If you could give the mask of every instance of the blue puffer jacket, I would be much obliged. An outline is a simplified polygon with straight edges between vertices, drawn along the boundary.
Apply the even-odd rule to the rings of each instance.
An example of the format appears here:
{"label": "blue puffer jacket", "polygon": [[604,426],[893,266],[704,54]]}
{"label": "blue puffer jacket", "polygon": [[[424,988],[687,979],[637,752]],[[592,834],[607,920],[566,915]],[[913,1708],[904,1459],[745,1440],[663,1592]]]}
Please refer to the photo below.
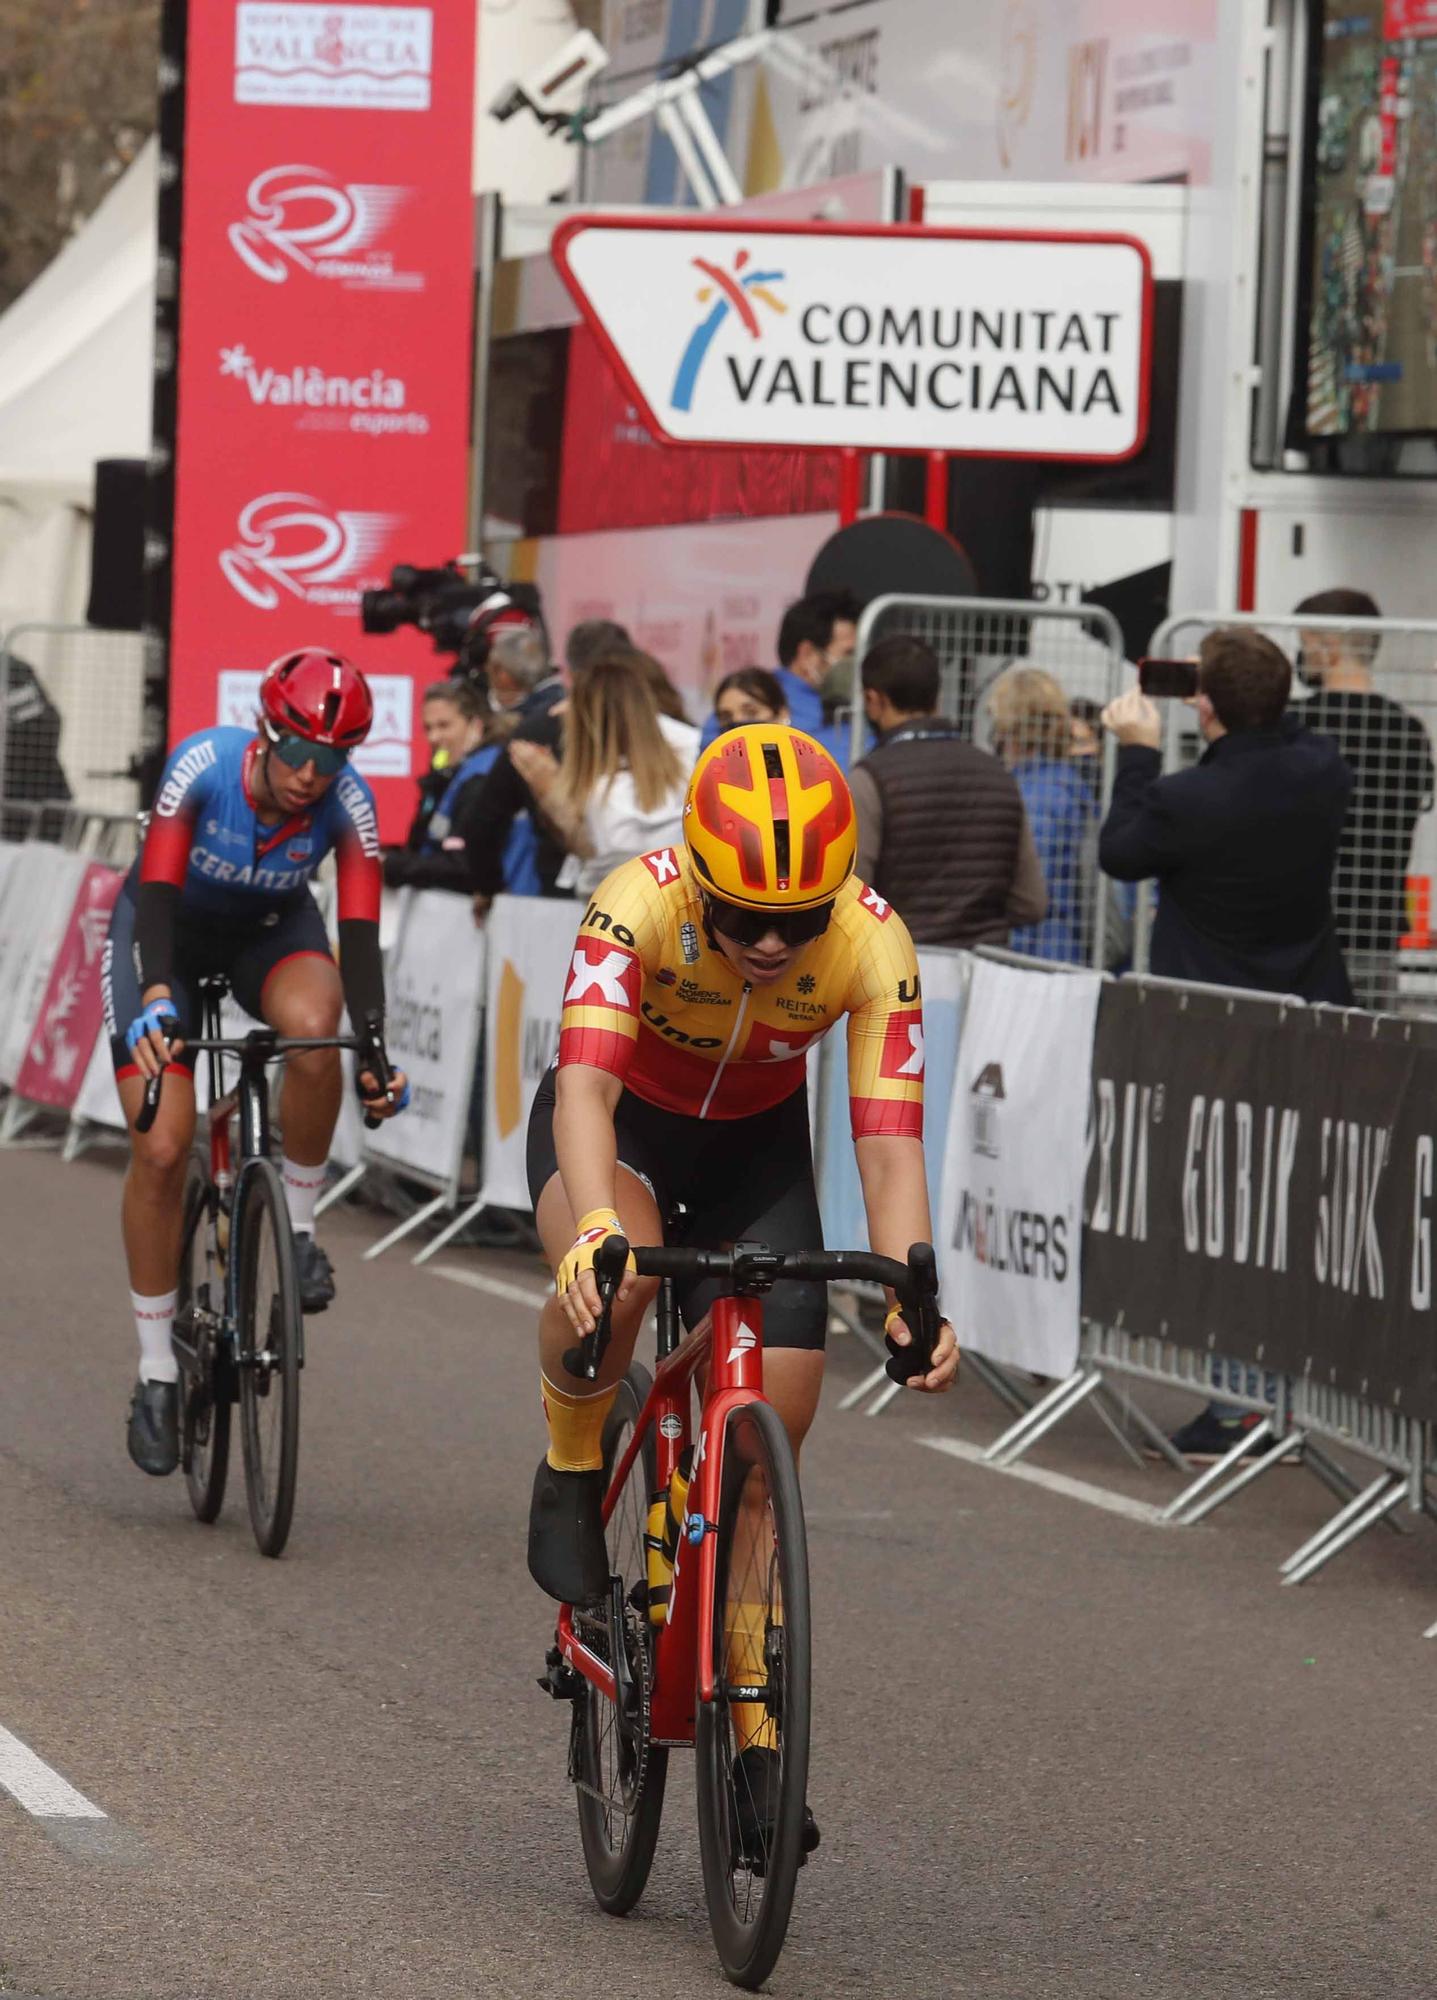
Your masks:
{"label": "blue puffer jacket", "polygon": [[1076,768],[1065,760],[1038,758],[1016,765],[1013,773],[1022,795],[1047,887],[1049,910],[1041,923],[1013,930],[1012,949],[1048,960],[1077,964],[1091,963],[1088,911],[1091,903],[1091,884],[1085,879],[1092,861],[1091,837],[1098,812],[1090,785]]}

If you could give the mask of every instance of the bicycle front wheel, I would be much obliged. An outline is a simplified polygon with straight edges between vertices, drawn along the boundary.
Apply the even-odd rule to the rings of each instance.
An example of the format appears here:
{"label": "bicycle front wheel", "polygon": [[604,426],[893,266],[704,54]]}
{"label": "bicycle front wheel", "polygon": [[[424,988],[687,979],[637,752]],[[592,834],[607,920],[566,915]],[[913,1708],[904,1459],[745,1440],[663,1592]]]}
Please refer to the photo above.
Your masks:
{"label": "bicycle front wheel", "polygon": [[211,1267],[208,1238],[211,1191],[209,1177],[200,1156],[191,1154],[183,1198],[182,1245],[175,1319],[176,1331],[197,1356],[193,1369],[181,1362],[180,1383],[181,1461],[192,1509],[201,1523],[213,1523],[221,1511],[227,1478],[231,1421],[229,1374],[215,1324],[223,1305],[220,1273]]}
{"label": "bicycle front wheel", "polygon": [[290,1530],[296,1489],[299,1425],[299,1377],[302,1316],[291,1229],[280,1175],[271,1161],[264,1159],[247,1162],[239,1184],[231,1233],[231,1254],[235,1267],[235,1301],[242,1436],[247,1495],[253,1531],[261,1553],[274,1558],[282,1552]]}
{"label": "bicycle front wheel", "polygon": [[710,1653],[717,1698],[698,1705],[696,1738],[698,1822],[705,1891],[714,1941],[725,1973],[737,1985],[755,1989],[769,1975],[783,1947],[804,1847],[810,1712],[810,1613],[806,1539],[795,1461],[785,1427],[770,1405],[755,1401],[730,1412],[724,1434],[719,1516],[715,1528],[716,1575],[712,1627],[699,1638]]}
{"label": "bicycle front wheel", "polygon": [[[588,1684],[575,1702],[571,1762],[585,1862],[596,1901],[610,1914],[625,1915],[642,1895],[652,1865],[663,1808],[668,1752],[650,1742],[649,1712],[655,1632],[649,1616],[645,1532],[656,1466],[651,1433],[637,1454],[606,1527],[611,1572],[623,1579],[624,1626],[620,1637],[626,1669],[627,1698],[622,1707]],[[621,1382],[602,1435],[606,1481],[627,1450],[652,1383],[647,1371],[636,1363]],[[599,1656],[612,1662],[614,1652],[606,1606],[574,1612],[575,1633]]]}

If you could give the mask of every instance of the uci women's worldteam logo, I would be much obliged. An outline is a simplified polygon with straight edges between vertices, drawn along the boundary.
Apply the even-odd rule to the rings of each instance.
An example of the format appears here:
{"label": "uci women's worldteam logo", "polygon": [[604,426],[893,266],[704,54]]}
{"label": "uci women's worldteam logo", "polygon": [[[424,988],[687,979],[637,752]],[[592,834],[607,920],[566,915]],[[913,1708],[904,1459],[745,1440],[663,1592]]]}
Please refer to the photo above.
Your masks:
{"label": "uci women's worldteam logo", "polygon": [[731,273],[704,256],[690,260],[705,280],[696,294],[697,302],[710,308],[691,334],[680,360],[670,400],[673,408],[686,413],[691,409],[699,372],[717,333],[732,313],[753,340],[762,338],[763,324],[755,303],[780,316],[789,309],[771,288],[785,280],[785,272],[778,270],[746,270],[751,255],[746,248],[737,249]]}

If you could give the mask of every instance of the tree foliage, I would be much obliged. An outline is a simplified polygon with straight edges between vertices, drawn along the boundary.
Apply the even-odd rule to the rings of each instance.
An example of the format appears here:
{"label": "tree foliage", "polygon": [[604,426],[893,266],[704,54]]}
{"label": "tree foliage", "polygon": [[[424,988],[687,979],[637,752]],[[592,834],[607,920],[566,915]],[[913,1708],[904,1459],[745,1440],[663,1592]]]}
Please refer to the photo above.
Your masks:
{"label": "tree foliage", "polygon": [[0,0],[0,309],[21,292],[90,215],[155,127],[160,0]]}

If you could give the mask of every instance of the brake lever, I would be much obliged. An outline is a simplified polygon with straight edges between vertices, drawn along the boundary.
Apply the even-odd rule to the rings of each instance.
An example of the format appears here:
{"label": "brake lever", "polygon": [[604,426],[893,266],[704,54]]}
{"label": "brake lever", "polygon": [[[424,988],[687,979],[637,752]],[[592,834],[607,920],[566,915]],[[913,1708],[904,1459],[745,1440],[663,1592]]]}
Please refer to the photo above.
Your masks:
{"label": "brake lever", "polygon": [[892,1381],[903,1384],[930,1371],[941,1332],[942,1319],[938,1301],[938,1283],[935,1254],[930,1244],[916,1243],[910,1247],[908,1258],[908,1283],[895,1288],[903,1317],[911,1336],[910,1345],[901,1348],[885,1333],[885,1341],[891,1352],[885,1370]]}
{"label": "brake lever", "polygon": [[601,1312],[593,1330],[562,1355],[565,1372],[577,1379],[592,1382],[596,1380],[610,1340],[612,1306],[625,1270],[630,1252],[627,1239],[619,1234],[607,1238],[601,1243],[595,1256],[593,1269],[601,1300]]}
{"label": "brake lever", "polygon": [[151,1131],[157,1116],[165,1071],[163,1068],[147,1080],[142,1106],[135,1120],[135,1131],[142,1135]]}
{"label": "brake lever", "polygon": [[[388,1095],[391,1089],[393,1073],[384,1050],[381,1017],[374,1014],[366,1016],[362,1029],[363,1048],[359,1060],[360,1069],[373,1075],[378,1085],[378,1095]],[[378,1116],[366,1110],[363,1115],[363,1121],[367,1129],[376,1130],[384,1121]]]}

